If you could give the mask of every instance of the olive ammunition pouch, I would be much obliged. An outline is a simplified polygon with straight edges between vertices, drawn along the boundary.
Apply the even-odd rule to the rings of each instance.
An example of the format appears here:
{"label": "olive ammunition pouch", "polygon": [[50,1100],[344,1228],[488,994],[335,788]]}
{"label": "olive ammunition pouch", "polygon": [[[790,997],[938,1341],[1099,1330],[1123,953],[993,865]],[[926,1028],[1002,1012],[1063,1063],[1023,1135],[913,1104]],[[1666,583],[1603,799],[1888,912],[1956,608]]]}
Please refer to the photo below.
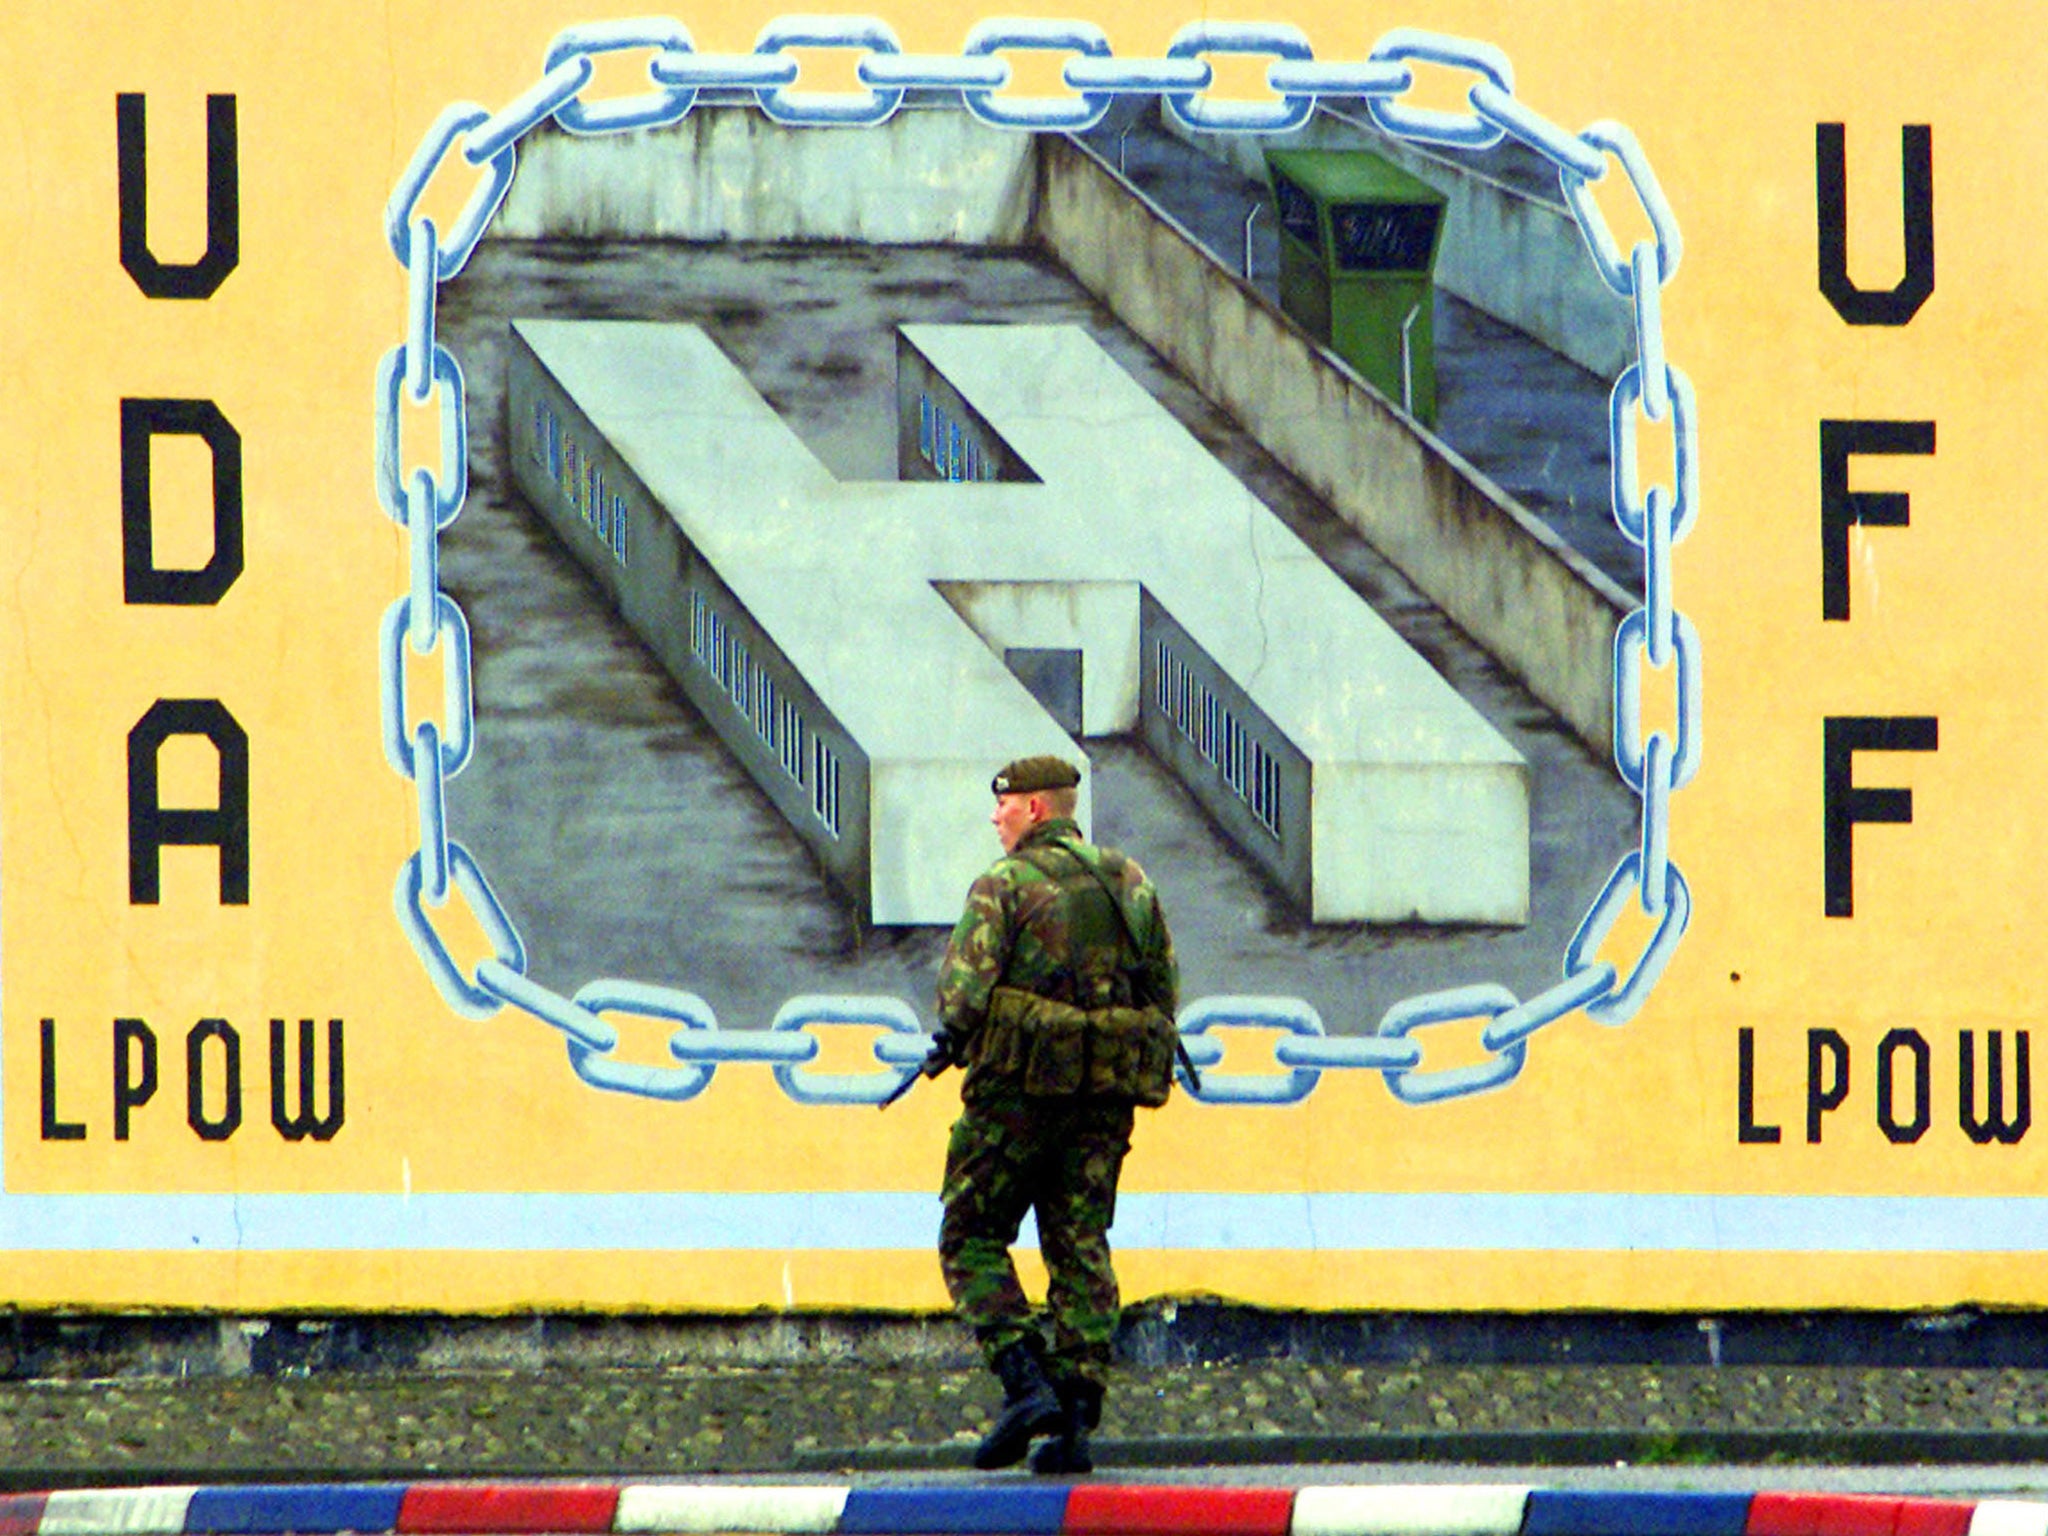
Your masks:
{"label": "olive ammunition pouch", "polygon": [[978,1033],[974,1075],[1020,1087],[1028,1096],[1062,1098],[1082,1097],[1158,1108],[1168,1100],[1173,1078],[1178,1033],[1173,1019],[1158,1008],[1115,1006],[1085,1009],[1012,987],[998,986],[992,993],[984,1028]]}

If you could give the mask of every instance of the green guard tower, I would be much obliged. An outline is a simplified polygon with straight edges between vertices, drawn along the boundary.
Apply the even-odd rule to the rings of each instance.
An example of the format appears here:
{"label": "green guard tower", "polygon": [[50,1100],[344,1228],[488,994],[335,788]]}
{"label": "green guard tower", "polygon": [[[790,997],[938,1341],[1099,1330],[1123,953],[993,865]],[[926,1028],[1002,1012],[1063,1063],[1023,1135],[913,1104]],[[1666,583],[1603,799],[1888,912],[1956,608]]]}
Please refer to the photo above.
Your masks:
{"label": "green guard tower", "polygon": [[1433,271],[1447,199],[1429,185],[1370,151],[1272,150],[1265,153],[1281,226],[1280,294],[1283,311],[1424,424],[1435,426],[1436,382],[1433,337]]}

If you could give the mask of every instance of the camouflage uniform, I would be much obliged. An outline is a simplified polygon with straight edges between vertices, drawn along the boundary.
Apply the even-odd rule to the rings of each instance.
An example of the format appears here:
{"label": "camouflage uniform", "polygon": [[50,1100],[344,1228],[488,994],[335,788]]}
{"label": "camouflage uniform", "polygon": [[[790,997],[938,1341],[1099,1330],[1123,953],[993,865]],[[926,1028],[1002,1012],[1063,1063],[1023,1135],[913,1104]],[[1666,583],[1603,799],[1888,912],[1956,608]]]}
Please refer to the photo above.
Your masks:
{"label": "camouflage uniform", "polygon": [[[1179,982],[1171,942],[1153,887],[1135,861],[1085,843],[1072,819],[1055,818],[1033,828],[973,886],[942,965],[938,991],[939,1021],[964,1055],[963,1113],[952,1130],[944,1179],[940,1253],[944,1277],[962,1319],[972,1325],[991,1363],[1010,1345],[1037,1337],[1009,1252],[1025,1212],[1035,1207],[1042,1254],[1049,1272],[1050,1368],[1056,1378],[1085,1377],[1108,1360],[1120,1303],[1107,1238],[1135,1111],[1125,1099],[1028,1096],[1009,1063],[990,1051],[989,998],[998,984],[1085,1008],[1152,1006],[1174,1015]],[[1110,891],[1120,891],[1125,917],[1119,920]]]}

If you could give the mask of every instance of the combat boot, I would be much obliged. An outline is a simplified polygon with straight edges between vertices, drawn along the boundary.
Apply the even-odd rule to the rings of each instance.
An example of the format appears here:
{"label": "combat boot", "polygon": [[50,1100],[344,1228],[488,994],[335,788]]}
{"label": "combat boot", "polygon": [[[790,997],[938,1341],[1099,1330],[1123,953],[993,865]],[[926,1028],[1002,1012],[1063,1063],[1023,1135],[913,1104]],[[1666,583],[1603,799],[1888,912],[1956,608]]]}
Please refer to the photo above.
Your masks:
{"label": "combat boot", "polygon": [[1104,1392],[1102,1384],[1081,1377],[1061,1379],[1054,1387],[1063,1413],[1059,1432],[1033,1450],[1030,1460],[1032,1472],[1040,1474],[1084,1474],[1093,1471],[1093,1463],[1089,1445],[1089,1432],[1099,1425]]}
{"label": "combat boot", "polygon": [[1005,1347],[993,1358],[992,1366],[1004,1385],[1005,1402],[994,1423],[975,1451],[972,1464],[979,1469],[988,1470],[1012,1466],[1023,1458],[1034,1437],[1059,1432],[1065,1419],[1061,1401],[1045,1374],[1038,1340],[1029,1337]]}

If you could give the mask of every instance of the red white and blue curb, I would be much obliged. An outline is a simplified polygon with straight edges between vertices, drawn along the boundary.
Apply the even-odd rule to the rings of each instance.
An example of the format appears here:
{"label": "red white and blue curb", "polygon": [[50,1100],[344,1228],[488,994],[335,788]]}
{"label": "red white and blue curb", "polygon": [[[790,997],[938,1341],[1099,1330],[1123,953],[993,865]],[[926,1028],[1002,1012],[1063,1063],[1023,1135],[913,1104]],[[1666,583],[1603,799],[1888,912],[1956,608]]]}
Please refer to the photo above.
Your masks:
{"label": "red white and blue curb", "polygon": [[876,1487],[826,1485],[434,1482],[241,1485],[74,1490],[0,1496],[0,1536],[295,1536],[510,1533],[805,1533],[810,1536],[1321,1536],[2048,1536],[2048,1503],[1785,1492],[1570,1491],[1488,1485],[1225,1488],[1110,1483]]}

